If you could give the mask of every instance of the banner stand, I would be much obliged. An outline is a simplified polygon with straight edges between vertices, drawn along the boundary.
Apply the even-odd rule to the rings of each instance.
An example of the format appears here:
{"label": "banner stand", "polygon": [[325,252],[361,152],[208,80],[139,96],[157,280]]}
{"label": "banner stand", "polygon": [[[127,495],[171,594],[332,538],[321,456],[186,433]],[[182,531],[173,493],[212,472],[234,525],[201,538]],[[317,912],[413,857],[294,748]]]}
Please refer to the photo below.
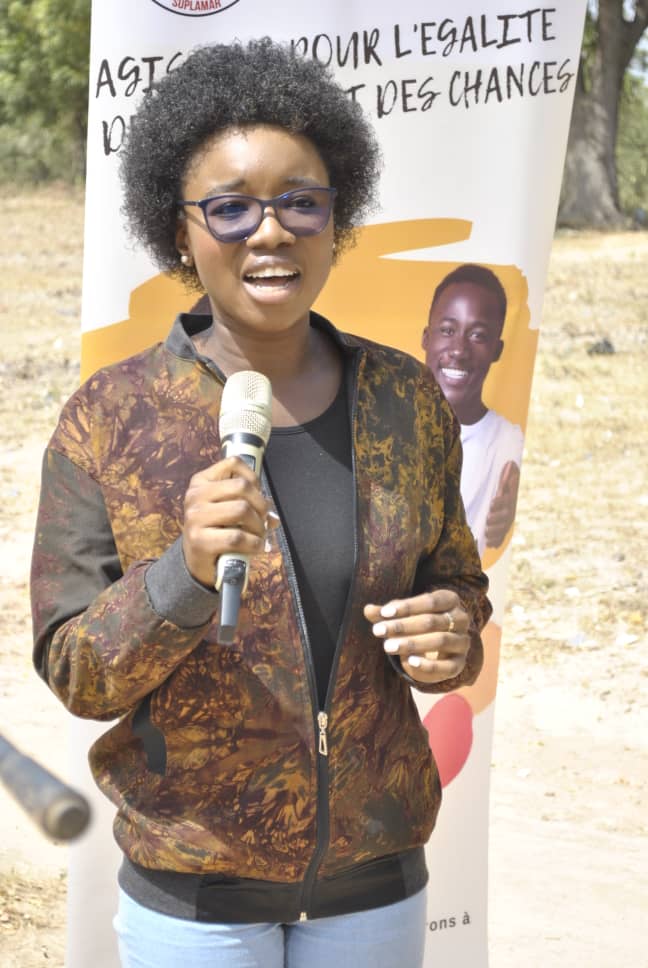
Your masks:
{"label": "banner stand", "polygon": [[[465,457],[462,491],[490,580],[494,614],[484,634],[486,662],[477,684],[451,695],[416,699],[441,771],[445,800],[428,850],[429,880],[426,968],[484,968],[488,965],[487,917],[488,786],[499,650],[513,523],[504,534],[488,540],[486,520],[495,499],[514,513],[536,346],[580,50],[586,0],[540,8],[517,2],[444,0],[433,9],[422,0],[401,4],[355,0],[313,6],[294,0],[277,5],[246,0],[114,0],[109,4],[93,0],[82,330],[82,375],[164,338],[177,311],[190,309],[196,298],[156,271],[145,254],[131,245],[120,217],[119,152],[133,110],[158,77],[175,68],[196,45],[269,35],[291,43],[301,55],[329,63],[350,96],[359,101],[375,125],[384,155],[380,213],[361,232],[358,246],[341,259],[316,306],[340,328],[402,348],[435,368],[436,324],[431,302],[467,291],[486,300],[490,276],[468,283],[462,274],[444,290],[449,275],[471,264],[489,271],[506,296],[501,325],[501,351],[488,361],[480,394],[488,412],[483,425],[462,424]],[[111,835],[112,806],[97,793],[86,766],[87,748],[107,725],[75,721],[71,724],[71,781],[92,800],[95,818],[91,831],[71,850],[67,968],[119,968],[111,921],[116,907],[118,852]],[[465,401],[438,377],[460,419]]]}

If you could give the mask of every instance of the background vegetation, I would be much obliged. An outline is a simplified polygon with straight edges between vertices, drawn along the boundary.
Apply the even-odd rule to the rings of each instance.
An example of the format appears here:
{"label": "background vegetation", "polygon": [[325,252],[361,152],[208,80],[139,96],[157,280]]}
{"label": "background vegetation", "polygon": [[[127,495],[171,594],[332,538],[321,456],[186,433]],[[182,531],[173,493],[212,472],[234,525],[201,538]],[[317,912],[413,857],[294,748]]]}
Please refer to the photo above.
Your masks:
{"label": "background vegetation", "polygon": [[626,76],[621,100],[620,111],[619,130],[616,145],[616,151],[619,203],[622,212],[637,215],[637,210],[642,209],[648,213],[648,86],[644,80],[645,74],[636,76],[629,72]]}
{"label": "background vegetation", "polygon": [[31,183],[57,179],[80,181],[84,177],[87,122],[87,106],[91,0],[0,0],[0,181]]}
{"label": "background vegetation", "polygon": [[637,224],[646,224],[648,190],[645,174],[645,158],[648,145],[646,69],[646,59],[641,43],[648,26],[648,0],[588,0],[579,68],[577,76],[558,215],[558,224],[572,228],[621,228],[630,214]]}

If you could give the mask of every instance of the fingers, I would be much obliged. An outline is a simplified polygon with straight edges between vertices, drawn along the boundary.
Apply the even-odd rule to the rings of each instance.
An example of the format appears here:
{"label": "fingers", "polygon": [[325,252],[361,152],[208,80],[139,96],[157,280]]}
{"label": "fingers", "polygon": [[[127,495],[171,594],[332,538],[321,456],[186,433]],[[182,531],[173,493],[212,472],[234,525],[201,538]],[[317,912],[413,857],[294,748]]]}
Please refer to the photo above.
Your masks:
{"label": "fingers", "polygon": [[250,493],[256,493],[264,501],[258,477],[250,467],[239,457],[228,457],[193,475],[189,483],[185,497],[185,502],[188,498],[192,499],[198,494],[205,493],[211,491],[213,486],[229,480],[238,481],[244,481],[250,488]]}
{"label": "fingers", "polygon": [[246,463],[239,458],[235,457],[225,459],[194,475],[191,479],[185,495],[185,514],[198,507],[205,512],[210,504],[213,512],[216,505],[226,502],[244,502],[254,509],[261,520],[265,519],[266,514],[272,509],[272,504],[262,493],[259,480],[256,475]]}
{"label": "fingers", "polygon": [[442,682],[460,675],[465,666],[465,657],[448,660],[438,658],[434,652],[423,656],[413,656],[408,659],[401,657],[401,663],[404,671],[415,679],[423,679],[427,682]]}
{"label": "fingers", "polygon": [[519,466],[514,461],[509,461],[503,467],[498,484],[498,489],[491,503],[486,521],[484,534],[486,547],[496,548],[501,546],[514,520],[520,476]]}
{"label": "fingers", "polygon": [[484,533],[486,545],[490,547],[499,547],[503,542],[515,518],[516,502],[516,494],[512,497],[508,495],[494,498],[491,504],[485,525]]}
{"label": "fingers", "polygon": [[[439,589],[406,599],[394,600],[381,606],[369,604],[365,606],[364,611],[365,617],[372,622],[378,622],[382,619],[395,619],[399,620],[414,615],[422,615],[433,613],[443,614],[457,608],[463,610],[459,597],[454,591],[447,589]],[[448,627],[447,618],[444,627]]]}
{"label": "fingers", "polygon": [[405,600],[396,600],[381,606],[370,604],[364,608],[365,617],[373,624],[373,634],[382,641],[385,653],[400,657],[404,669],[415,678],[423,678],[428,682],[442,681],[460,674],[464,666],[470,646],[470,617],[463,607],[456,593],[450,590],[438,590]]}
{"label": "fingers", "polygon": [[508,461],[502,469],[498,483],[496,498],[500,496],[517,494],[517,489],[520,477],[520,467],[513,461]]}
{"label": "fingers", "polygon": [[485,542],[487,547],[499,547],[503,542],[514,520],[514,509],[508,507],[498,508],[494,508],[491,504],[491,510],[487,518],[484,531]]}
{"label": "fingers", "polygon": [[215,563],[220,555],[230,553],[252,556],[263,551],[267,535],[278,523],[278,516],[274,513],[271,502],[263,495],[258,478],[245,462],[235,457],[218,462],[193,476],[185,493],[183,536],[183,549],[187,567],[195,579],[208,586],[212,586]]}
{"label": "fingers", "polygon": [[202,494],[199,499],[185,503],[185,529],[190,531],[202,528],[219,528],[236,527],[261,537],[265,535],[265,519],[269,509],[266,502],[259,508],[257,502],[242,488],[236,486],[232,488],[225,487],[208,495]]}
{"label": "fingers", "polygon": [[469,643],[469,637],[467,633],[453,632],[443,632],[430,635],[412,636],[397,636],[383,640],[383,646],[386,653],[406,658],[417,656],[428,656],[433,653],[439,658],[465,657]]}

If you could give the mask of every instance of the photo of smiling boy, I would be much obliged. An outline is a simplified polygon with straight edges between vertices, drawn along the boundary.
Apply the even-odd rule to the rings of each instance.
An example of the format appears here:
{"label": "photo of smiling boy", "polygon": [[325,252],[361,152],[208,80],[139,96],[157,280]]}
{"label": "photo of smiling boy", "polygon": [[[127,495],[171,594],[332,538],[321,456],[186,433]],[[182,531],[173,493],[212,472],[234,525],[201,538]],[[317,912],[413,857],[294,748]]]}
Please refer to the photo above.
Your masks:
{"label": "photo of smiling boy", "polygon": [[506,293],[498,278],[490,269],[475,264],[464,264],[447,275],[436,288],[422,340],[427,365],[431,369],[460,422],[463,453],[461,489],[469,525],[477,541],[480,555],[488,548],[501,547],[514,520],[524,439],[521,428],[486,406],[482,398],[483,386],[491,366],[499,360],[504,346],[501,336],[507,307]]}

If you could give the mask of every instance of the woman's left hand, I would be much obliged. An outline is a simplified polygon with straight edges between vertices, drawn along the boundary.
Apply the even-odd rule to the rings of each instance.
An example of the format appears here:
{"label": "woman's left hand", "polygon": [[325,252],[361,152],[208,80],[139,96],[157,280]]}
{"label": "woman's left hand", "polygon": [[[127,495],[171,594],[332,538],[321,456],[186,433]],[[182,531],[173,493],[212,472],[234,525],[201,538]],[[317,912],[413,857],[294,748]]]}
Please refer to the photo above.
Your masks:
{"label": "woman's left hand", "polygon": [[381,606],[369,604],[364,607],[364,615],[373,625],[373,633],[381,639],[386,653],[399,656],[405,673],[422,682],[433,683],[453,678],[463,671],[471,643],[469,632],[470,616],[463,607],[456,592],[445,588],[410,598],[392,601]]}

